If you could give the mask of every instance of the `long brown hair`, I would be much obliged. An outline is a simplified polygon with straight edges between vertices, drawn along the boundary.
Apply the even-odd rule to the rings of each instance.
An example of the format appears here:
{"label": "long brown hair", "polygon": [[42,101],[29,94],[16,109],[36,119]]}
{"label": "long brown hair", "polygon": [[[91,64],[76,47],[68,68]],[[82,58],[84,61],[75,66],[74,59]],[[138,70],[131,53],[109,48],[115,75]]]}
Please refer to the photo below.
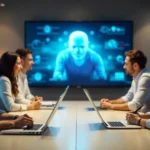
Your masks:
{"label": "long brown hair", "polygon": [[19,56],[19,55],[13,52],[6,52],[1,56],[0,63],[0,76],[4,76],[8,77],[11,83],[12,87],[12,92],[14,96],[17,96],[19,92],[17,82],[17,78],[15,76],[14,71],[14,67],[16,63],[17,59]]}

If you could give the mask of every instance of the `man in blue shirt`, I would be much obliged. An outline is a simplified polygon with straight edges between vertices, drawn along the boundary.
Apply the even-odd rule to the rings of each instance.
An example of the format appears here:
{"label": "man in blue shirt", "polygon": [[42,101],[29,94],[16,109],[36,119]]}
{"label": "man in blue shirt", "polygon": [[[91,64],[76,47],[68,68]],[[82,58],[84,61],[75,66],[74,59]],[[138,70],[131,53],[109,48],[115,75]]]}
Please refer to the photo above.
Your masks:
{"label": "man in blue shirt", "polygon": [[100,103],[100,107],[103,108],[119,110],[129,110],[134,111],[138,109],[139,107],[143,106],[141,109],[141,111],[145,112],[150,111],[150,71],[145,68],[147,61],[147,59],[145,55],[139,50],[130,50],[125,53],[126,57],[124,67],[125,70],[127,75],[129,75],[133,77],[133,80],[130,88],[126,95],[122,97],[115,100],[110,100],[106,98],[101,99]]}
{"label": "man in blue shirt", "polygon": [[103,61],[100,55],[99,55],[94,51],[88,48],[88,37],[84,32],[80,31],[76,31],[72,33],[69,38],[69,48],[59,53],[56,60],[56,64],[53,77],[52,80],[58,81],[66,81],[79,82],[95,80],[105,80],[106,78],[106,74],[104,66]]}

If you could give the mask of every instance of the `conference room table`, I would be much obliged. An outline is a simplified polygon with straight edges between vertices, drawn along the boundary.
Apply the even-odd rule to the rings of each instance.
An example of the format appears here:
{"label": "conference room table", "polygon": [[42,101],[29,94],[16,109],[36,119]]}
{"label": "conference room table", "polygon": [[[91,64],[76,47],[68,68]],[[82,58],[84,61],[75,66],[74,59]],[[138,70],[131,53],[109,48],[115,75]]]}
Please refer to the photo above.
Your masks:
{"label": "conference room table", "polygon": [[[60,105],[54,117],[51,121],[48,127],[42,135],[0,135],[0,150],[101,150],[145,150],[150,150],[150,131],[147,129],[109,129],[105,128],[97,114],[94,110],[92,104],[88,101],[63,101]],[[25,113],[29,114],[34,119],[34,123],[44,123],[47,121],[48,117],[53,110],[39,110],[20,112],[13,112],[13,114],[17,114],[21,115]],[[103,110],[99,110],[105,120],[125,120],[126,111]],[[95,100],[95,103],[98,107],[99,102]]]}

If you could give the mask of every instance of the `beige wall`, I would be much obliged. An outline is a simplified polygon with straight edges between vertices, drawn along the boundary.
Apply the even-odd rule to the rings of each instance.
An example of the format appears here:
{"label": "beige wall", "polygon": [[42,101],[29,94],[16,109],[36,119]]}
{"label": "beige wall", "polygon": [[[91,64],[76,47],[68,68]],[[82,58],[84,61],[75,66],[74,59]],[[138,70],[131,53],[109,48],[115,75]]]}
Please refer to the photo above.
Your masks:
{"label": "beige wall", "polygon": [[[20,47],[24,47],[24,21],[27,20],[75,20],[79,21],[84,20],[134,20],[134,38],[133,40],[134,48],[140,49],[145,52],[148,58],[150,58],[150,49],[149,51],[150,45],[150,3],[146,0],[138,1],[140,0],[80,0],[44,0],[40,1],[34,0],[2,0],[7,3],[5,8],[0,8],[0,55],[5,51],[12,51]],[[148,61],[147,67],[150,68],[150,61]]]}

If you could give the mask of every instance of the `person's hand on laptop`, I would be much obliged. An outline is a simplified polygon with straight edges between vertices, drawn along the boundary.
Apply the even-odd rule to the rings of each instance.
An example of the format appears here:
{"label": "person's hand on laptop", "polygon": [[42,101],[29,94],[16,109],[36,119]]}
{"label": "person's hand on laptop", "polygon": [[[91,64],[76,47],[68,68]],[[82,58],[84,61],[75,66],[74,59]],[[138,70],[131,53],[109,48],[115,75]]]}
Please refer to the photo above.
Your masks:
{"label": "person's hand on laptop", "polygon": [[16,119],[13,121],[14,125],[14,128],[22,128],[23,126],[27,126],[32,127],[33,125],[33,119],[29,116],[27,114],[23,114],[25,115],[20,116]]}

